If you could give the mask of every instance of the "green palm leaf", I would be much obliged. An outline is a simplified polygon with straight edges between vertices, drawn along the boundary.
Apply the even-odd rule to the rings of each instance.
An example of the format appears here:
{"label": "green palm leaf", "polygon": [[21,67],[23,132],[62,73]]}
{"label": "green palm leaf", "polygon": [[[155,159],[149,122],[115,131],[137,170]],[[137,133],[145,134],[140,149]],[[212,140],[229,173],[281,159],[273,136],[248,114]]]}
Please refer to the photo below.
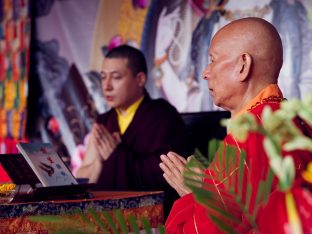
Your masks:
{"label": "green palm leaf", "polygon": [[103,210],[102,213],[105,219],[108,224],[110,229],[113,234],[118,234],[118,230],[114,221],[113,220],[112,215],[111,215],[106,211]]}
{"label": "green palm leaf", "polygon": [[132,230],[133,233],[138,234],[140,233],[139,224],[138,226],[136,218],[132,215],[129,215],[128,219],[131,226]]}
{"label": "green palm leaf", "polygon": [[149,221],[145,218],[143,217],[141,220],[143,224],[144,229],[146,232],[146,234],[152,234],[152,228]]}
{"label": "green palm leaf", "polygon": [[116,210],[115,212],[115,216],[122,231],[122,233],[127,233],[129,232],[127,226],[126,222],[121,212],[121,210]]}
{"label": "green palm leaf", "polygon": [[[44,216],[31,216],[27,217],[30,221],[37,222],[41,223],[48,227],[53,226],[53,233],[57,234],[74,233],[94,233],[95,229],[95,225],[91,222],[84,219],[84,218],[88,219],[84,217],[82,222],[83,226],[79,221],[77,224],[77,220],[70,217],[64,216],[46,215]],[[77,214],[84,216],[81,211],[76,211]]]}
{"label": "green palm leaf", "polygon": [[104,223],[94,209],[90,208],[89,210],[88,208],[88,212],[95,221],[95,222],[101,229],[101,231],[102,229],[104,233],[108,233],[107,227],[104,224]]}
{"label": "green palm leaf", "polygon": [[[91,208],[84,213],[78,209],[73,213],[77,215],[81,218],[80,222],[77,222],[77,219],[72,217],[66,216],[47,215],[45,216],[30,216],[28,217],[31,221],[43,223],[49,230],[49,227],[53,226],[53,233],[61,234],[70,233],[95,233],[99,232],[104,233],[111,233],[116,234],[123,233],[127,233],[131,232],[136,234],[140,233],[140,227],[143,227],[139,224],[143,224],[143,226],[145,233],[150,234],[152,233],[152,228],[150,223],[148,219],[144,217],[140,218],[132,215],[125,216],[120,210],[116,210],[112,212],[105,211],[99,212]],[[163,225],[159,224],[157,228],[160,234],[165,234],[165,230]],[[131,230],[128,227],[127,223],[129,223]],[[100,216],[102,213],[103,217]]]}
{"label": "green palm leaf", "polygon": [[160,224],[157,226],[159,233],[160,234],[165,234],[166,232],[164,227],[165,226]]}

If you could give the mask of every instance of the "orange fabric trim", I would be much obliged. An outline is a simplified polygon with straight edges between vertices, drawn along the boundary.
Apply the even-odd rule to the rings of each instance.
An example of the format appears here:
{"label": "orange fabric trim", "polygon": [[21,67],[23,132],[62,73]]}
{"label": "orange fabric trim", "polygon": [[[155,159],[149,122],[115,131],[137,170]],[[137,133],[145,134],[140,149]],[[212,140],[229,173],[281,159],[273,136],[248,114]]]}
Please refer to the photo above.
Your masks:
{"label": "orange fabric trim", "polygon": [[279,103],[280,102],[285,99],[284,98],[283,95],[280,89],[277,84],[270,84],[265,88],[251,101],[241,110],[234,116],[238,116],[239,115],[250,111],[259,105],[264,103],[273,102]]}

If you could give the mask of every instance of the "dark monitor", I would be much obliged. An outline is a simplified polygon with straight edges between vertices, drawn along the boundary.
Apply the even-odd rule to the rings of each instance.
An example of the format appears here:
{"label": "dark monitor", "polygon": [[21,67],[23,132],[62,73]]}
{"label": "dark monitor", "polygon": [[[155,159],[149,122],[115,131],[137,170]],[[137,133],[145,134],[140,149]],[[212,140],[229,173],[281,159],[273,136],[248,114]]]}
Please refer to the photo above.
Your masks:
{"label": "dark monitor", "polygon": [[230,118],[231,114],[227,111],[209,111],[207,112],[181,113],[181,116],[184,122],[187,127],[191,140],[194,146],[200,150],[204,155],[207,155],[208,149],[208,142],[212,139],[216,139],[223,140],[227,133],[225,127],[221,126],[220,121],[224,119]]}
{"label": "dark monitor", "polygon": [[24,158],[21,154],[1,154],[0,157],[0,162],[7,173],[13,182],[18,185],[28,184],[32,186],[36,186],[35,185],[40,183],[40,181]]}

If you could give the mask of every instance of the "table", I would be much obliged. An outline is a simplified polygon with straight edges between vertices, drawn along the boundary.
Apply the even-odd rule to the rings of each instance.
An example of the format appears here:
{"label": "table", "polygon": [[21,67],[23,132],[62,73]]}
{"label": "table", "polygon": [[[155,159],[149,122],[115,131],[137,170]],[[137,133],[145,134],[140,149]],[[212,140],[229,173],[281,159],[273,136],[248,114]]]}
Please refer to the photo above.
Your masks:
{"label": "table", "polygon": [[[150,222],[152,227],[156,228],[158,224],[163,224],[164,220],[163,211],[163,192],[93,192],[95,198],[75,200],[49,201],[3,204],[0,205],[0,233],[52,233],[53,231],[65,229],[74,225],[81,225],[86,227],[85,221],[77,211],[78,210],[83,212],[90,222],[96,223],[88,211],[91,207],[102,220],[106,220],[105,219],[101,211],[106,210],[113,214],[112,210],[120,209],[124,217],[128,217],[130,214],[135,216],[138,221],[140,216],[147,218]],[[35,222],[28,218],[34,216],[46,217],[52,215],[55,217],[61,217],[65,221],[58,223],[49,223]],[[96,225],[91,233],[101,232],[101,228]],[[128,221],[126,225],[130,226]],[[79,228],[80,232],[83,229]]]}

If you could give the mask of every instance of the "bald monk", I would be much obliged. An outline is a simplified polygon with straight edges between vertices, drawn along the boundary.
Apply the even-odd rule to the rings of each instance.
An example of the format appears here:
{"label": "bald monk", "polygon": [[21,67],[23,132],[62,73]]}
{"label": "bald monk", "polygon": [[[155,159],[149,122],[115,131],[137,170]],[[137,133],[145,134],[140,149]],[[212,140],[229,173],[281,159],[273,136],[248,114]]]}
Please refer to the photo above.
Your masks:
{"label": "bald monk", "polygon": [[[216,33],[211,42],[211,46],[209,51],[210,63],[203,73],[204,79],[208,81],[208,86],[213,100],[216,105],[230,111],[232,118],[247,112],[253,113],[260,123],[261,114],[265,106],[270,106],[273,111],[279,108],[281,102],[284,98],[277,84],[279,74],[283,61],[283,51],[280,36],[271,23],[259,18],[244,18],[232,22],[222,28]],[[166,233],[221,233],[218,228],[207,215],[207,210],[195,201],[193,196],[189,189],[183,184],[182,174],[185,168],[186,160],[174,152],[170,152],[166,155],[161,155],[162,162],[160,166],[164,173],[164,178],[182,197],[175,202],[166,223]],[[240,151],[245,150],[247,155],[245,166],[252,170],[250,175],[252,184],[256,189],[269,167],[267,156],[263,148],[263,137],[255,133],[249,134],[246,142],[240,142],[229,133],[223,143],[234,146]],[[206,171],[206,175],[212,175],[204,183],[210,183],[217,189],[223,182],[214,178],[211,172],[213,164],[216,164],[215,160]],[[240,214],[232,212],[233,206],[228,206],[229,213],[245,221]],[[295,160],[295,164],[305,163],[310,158],[303,156],[300,162]],[[247,223],[242,231],[237,225],[236,231],[243,232],[249,231]],[[235,176],[236,171],[233,169],[231,176]],[[254,200],[255,189],[251,195]]]}

